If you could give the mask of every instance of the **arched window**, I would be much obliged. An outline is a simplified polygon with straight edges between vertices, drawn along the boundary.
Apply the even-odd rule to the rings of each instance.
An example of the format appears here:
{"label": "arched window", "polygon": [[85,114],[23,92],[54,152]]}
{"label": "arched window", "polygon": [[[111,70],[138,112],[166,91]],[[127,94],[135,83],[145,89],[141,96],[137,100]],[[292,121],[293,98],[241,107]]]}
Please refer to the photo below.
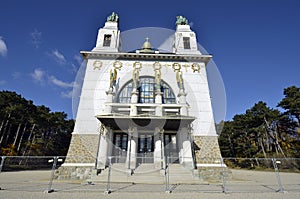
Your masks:
{"label": "arched window", "polygon": [[[138,93],[138,103],[155,103],[155,81],[154,77],[144,76],[139,78],[139,84],[137,89]],[[118,103],[130,103],[131,97],[131,93],[133,90],[133,84],[132,80],[127,83],[123,87],[120,91],[118,97]],[[174,94],[171,88],[163,81],[161,81],[161,90],[163,93],[162,100],[164,104],[172,104],[176,103],[175,95]]]}

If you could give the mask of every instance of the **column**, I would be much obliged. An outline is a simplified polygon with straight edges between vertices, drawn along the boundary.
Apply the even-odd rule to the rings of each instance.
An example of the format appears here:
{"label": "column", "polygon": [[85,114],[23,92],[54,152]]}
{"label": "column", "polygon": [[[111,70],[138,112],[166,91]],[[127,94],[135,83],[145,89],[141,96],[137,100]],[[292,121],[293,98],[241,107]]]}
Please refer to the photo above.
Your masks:
{"label": "column", "polygon": [[162,101],[162,95],[163,93],[159,91],[156,91],[155,94],[155,104],[157,104],[156,107],[155,112],[155,116],[162,116],[163,114],[162,105],[161,107]]}
{"label": "column", "polygon": [[165,152],[164,137],[164,131],[163,128],[160,132],[161,140],[161,155],[162,165],[162,169],[166,168],[166,161]]}
{"label": "column", "polygon": [[135,104],[138,103],[138,94],[139,94],[137,90],[138,86],[139,77],[140,67],[141,69],[141,64],[139,62],[135,62],[134,65],[134,69],[132,74],[133,86],[133,90],[131,94],[131,103],[130,112],[130,116],[136,116],[137,114],[137,108]]}
{"label": "column", "polygon": [[136,88],[134,88],[134,90],[131,94],[131,103],[130,112],[130,116],[136,116],[137,114],[137,108],[136,103],[138,103],[138,91],[137,93]]}
{"label": "column", "polygon": [[188,114],[186,99],[186,95],[184,87],[184,83],[181,70],[181,66],[178,64],[174,63],[173,66],[174,71],[176,71],[176,79],[179,90],[178,96],[179,100],[179,104],[181,105],[180,115],[182,115],[187,116]]}
{"label": "column", "polygon": [[159,62],[155,62],[153,66],[155,74],[155,104],[157,104],[156,106],[155,115],[157,116],[161,116],[163,115],[162,106],[161,107],[162,101],[162,97],[163,93],[161,91],[161,64]]}
{"label": "column", "polygon": [[182,90],[181,89],[178,95],[179,101],[180,106],[181,104],[180,115],[188,116],[188,112],[186,100],[186,96],[187,94]]}
{"label": "column", "polygon": [[107,96],[107,100],[106,100],[104,113],[107,114],[111,114],[112,112],[112,108],[111,104],[113,101],[114,95],[115,97],[115,91],[114,93],[112,89],[110,89],[106,92]]}
{"label": "column", "polygon": [[97,160],[98,161],[97,165],[97,169],[105,169],[106,164],[107,160],[108,142],[108,134],[109,134],[111,130],[108,128],[103,128],[100,133],[100,140],[99,149]]}
{"label": "column", "polygon": [[155,128],[154,137],[155,146],[154,151],[154,160],[155,168],[160,169],[161,169],[163,165],[162,164],[163,160],[162,162],[162,140],[161,138],[162,136],[160,128],[157,127]]}
{"label": "column", "polygon": [[113,145],[114,147],[113,140],[113,133],[111,129],[111,134],[110,132],[107,136],[106,134],[107,138],[106,136],[107,143],[108,147],[107,145],[107,151],[108,149],[107,153],[107,157],[113,156]]}
{"label": "column", "polygon": [[132,127],[128,129],[128,142],[127,151],[126,164],[126,168],[130,170],[135,169],[136,167],[136,156],[137,146],[138,136],[137,129],[136,127]]}
{"label": "column", "polygon": [[177,134],[177,140],[179,151],[178,149],[179,153],[179,163],[182,164],[183,164],[183,149],[182,142],[183,144],[182,139],[182,135],[180,131],[178,131]]}
{"label": "column", "polygon": [[181,135],[180,134],[182,145],[182,153],[183,159],[182,163],[185,167],[192,168],[193,168],[193,160],[191,146],[191,141],[190,143],[188,128],[186,127],[182,127],[179,132]]}

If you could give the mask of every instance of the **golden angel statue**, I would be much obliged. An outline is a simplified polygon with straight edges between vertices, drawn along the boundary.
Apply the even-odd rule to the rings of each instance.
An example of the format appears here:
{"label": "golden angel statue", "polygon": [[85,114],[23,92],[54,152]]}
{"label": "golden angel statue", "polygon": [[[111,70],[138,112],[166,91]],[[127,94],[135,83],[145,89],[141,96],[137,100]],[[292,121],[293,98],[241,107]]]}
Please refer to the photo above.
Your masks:
{"label": "golden angel statue", "polygon": [[183,80],[182,76],[182,72],[179,70],[177,70],[176,74],[176,78],[179,89],[182,90],[184,89]]}
{"label": "golden angel statue", "polygon": [[114,85],[115,87],[117,76],[117,71],[114,67],[114,70],[111,69],[110,72],[110,87],[112,90]]}

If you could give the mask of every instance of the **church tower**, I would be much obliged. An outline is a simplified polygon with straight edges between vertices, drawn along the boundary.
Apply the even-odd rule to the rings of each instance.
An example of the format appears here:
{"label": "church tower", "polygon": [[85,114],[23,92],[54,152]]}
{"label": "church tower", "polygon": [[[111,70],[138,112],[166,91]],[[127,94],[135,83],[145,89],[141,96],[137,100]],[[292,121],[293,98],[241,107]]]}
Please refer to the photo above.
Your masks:
{"label": "church tower", "polygon": [[178,54],[201,54],[200,51],[198,51],[196,35],[191,29],[188,23],[188,20],[185,18],[181,16],[177,16],[176,27],[176,31],[174,36],[173,53]]}
{"label": "church tower", "polygon": [[119,18],[117,14],[113,12],[111,16],[108,17],[104,27],[99,29],[98,34],[96,45],[96,47],[91,51],[104,52],[119,52],[120,50],[120,31],[118,28],[118,24]]}
{"label": "church tower", "polygon": [[117,166],[124,169],[131,177],[139,169],[147,165],[157,172],[164,170],[168,164],[175,164],[190,171],[200,171],[213,167],[220,166],[221,156],[218,143],[210,97],[206,71],[206,67],[212,56],[201,54],[197,47],[196,35],[191,29],[186,18],[181,16],[177,17],[172,53],[160,53],[158,49],[153,49],[148,37],[140,49],[133,52],[121,52],[120,30],[118,29],[119,17],[114,11],[108,18],[103,28],[99,28],[96,46],[90,51],[80,51],[86,62],[86,68],[75,125],[67,157],[60,170],[60,176],[71,177],[88,178],[92,173],[96,175],[105,172],[108,165]]}

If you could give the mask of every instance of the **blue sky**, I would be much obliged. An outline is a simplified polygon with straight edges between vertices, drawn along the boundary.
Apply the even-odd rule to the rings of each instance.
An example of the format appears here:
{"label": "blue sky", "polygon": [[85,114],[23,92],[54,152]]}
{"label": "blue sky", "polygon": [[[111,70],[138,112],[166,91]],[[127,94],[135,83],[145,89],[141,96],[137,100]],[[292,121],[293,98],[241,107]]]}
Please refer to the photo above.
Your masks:
{"label": "blue sky", "polygon": [[144,27],[159,27],[171,29],[175,29],[176,15],[183,15],[188,19],[197,36],[198,42],[211,54],[223,78],[227,97],[227,112],[226,119],[229,120],[236,114],[242,113],[260,100],[264,101],[271,107],[275,108],[277,104],[283,97],[283,89],[292,85],[300,86],[300,49],[300,1],[296,0],[230,0],[160,1],[155,0],[149,1],[118,1],[86,0],[60,1],[56,0],[48,1],[32,0],[22,1],[14,0],[8,1],[0,0],[0,90],[8,90],[15,91],[38,105],[46,105],[53,111],[64,111],[72,118],[72,106],[71,93],[76,74],[82,60],[79,53],[80,50],[91,50],[95,45],[98,29],[103,26],[107,16],[113,11],[117,12],[120,18],[119,27],[121,31]]}

